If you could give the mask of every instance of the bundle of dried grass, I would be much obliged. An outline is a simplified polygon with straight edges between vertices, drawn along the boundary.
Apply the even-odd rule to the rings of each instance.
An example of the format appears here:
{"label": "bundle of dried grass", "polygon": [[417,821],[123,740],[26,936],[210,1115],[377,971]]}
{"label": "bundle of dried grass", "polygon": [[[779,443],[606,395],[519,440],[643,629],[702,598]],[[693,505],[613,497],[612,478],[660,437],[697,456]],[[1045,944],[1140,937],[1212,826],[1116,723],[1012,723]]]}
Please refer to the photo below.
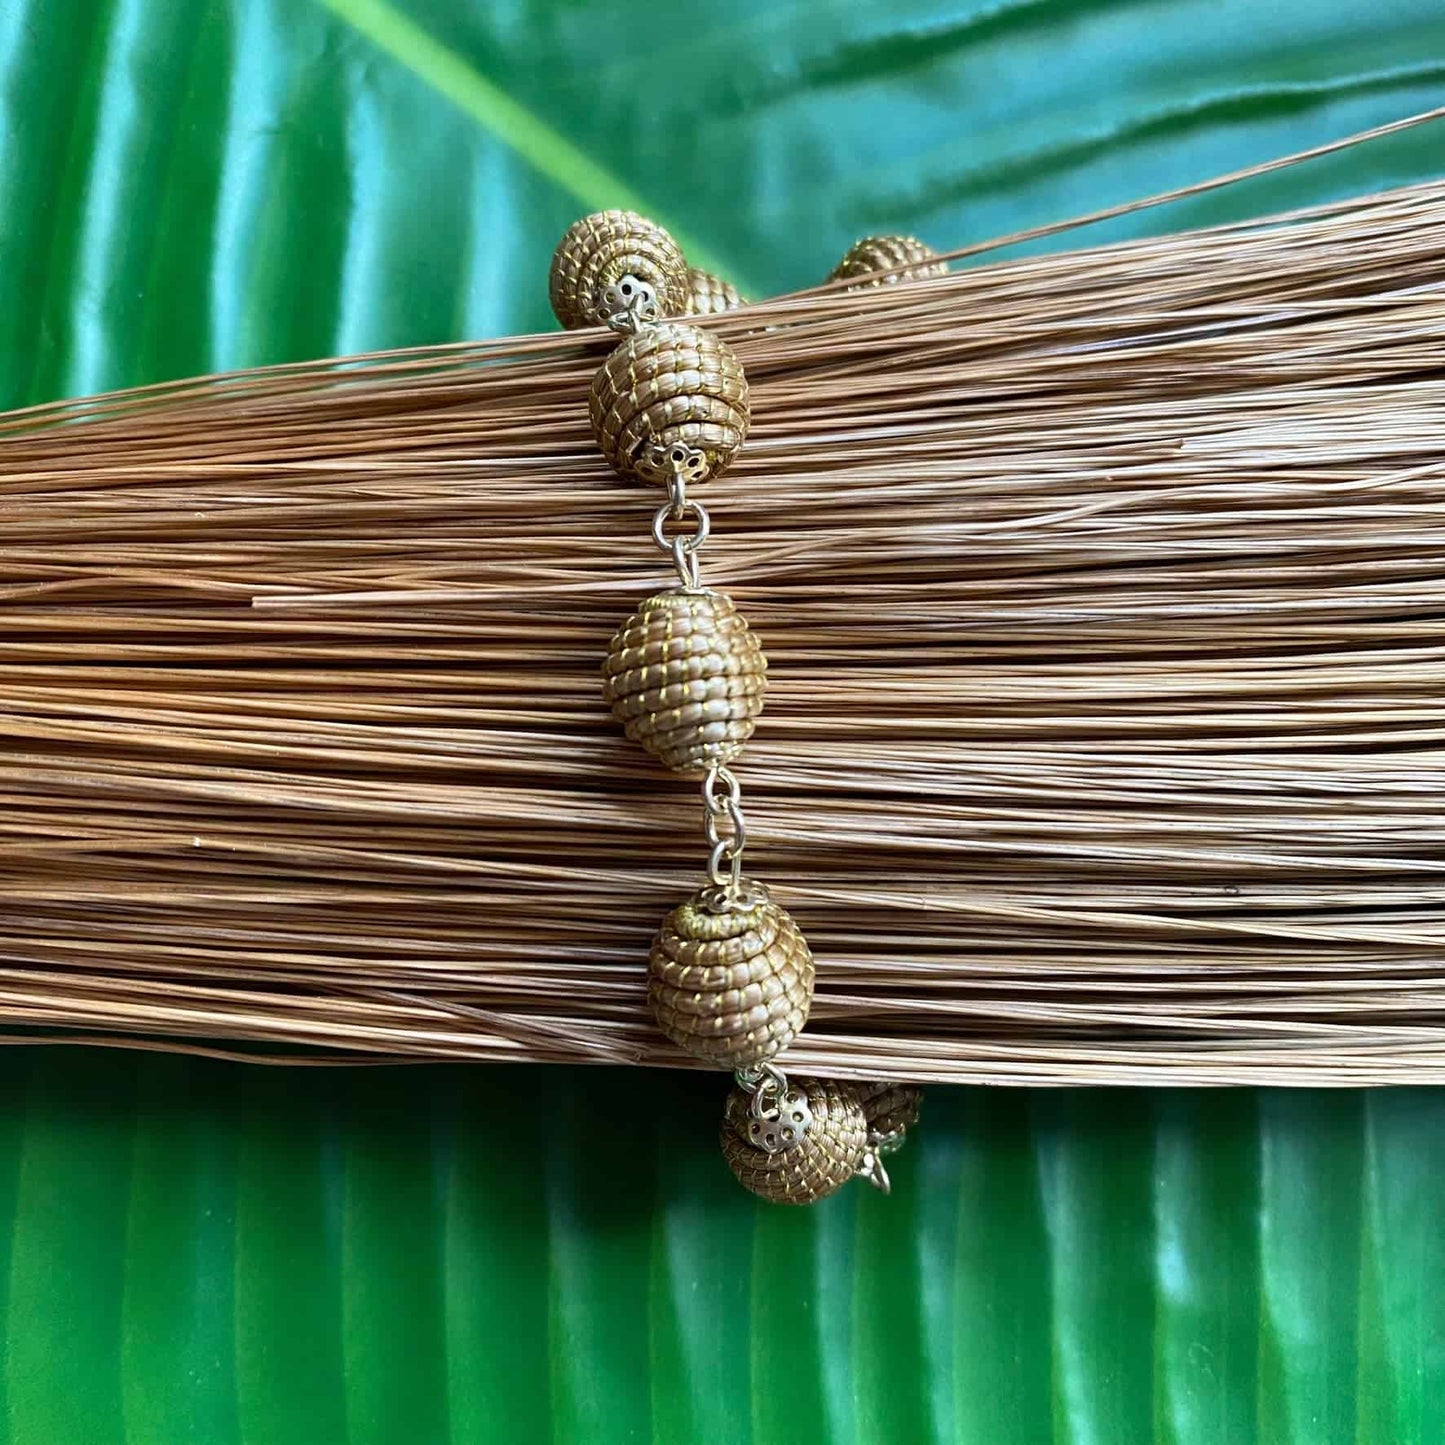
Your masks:
{"label": "bundle of dried grass", "polygon": [[[807,929],[821,964],[813,1024],[790,1056],[809,1070],[947,1080],[1367,1083],[1445,1077],[1445,799],[1442,795],[1445,529],[1445,183],[1249,225],[992,265],[916,285],[788,298],[718,319],[754,382],[755,426],[742,460],[714,489],[710,578],[735,596],[766,640],[774,671],[767,715],[747,760],[752,866]],[[0,422],[5,538],[0,596],[0,1018],[20,1034],[120,1039],[143,1046],[340,1050],[323,1056],[680,1062],[646,1020],[642,959],[659,917],[697,880],[697,802],[616,734],[599,699],[598,664],[615,620],[667,570],[644,541],[653,498],[618,482],[595,453],[584,420],[597,336],[568,334],[260,372],[16,414]]]}

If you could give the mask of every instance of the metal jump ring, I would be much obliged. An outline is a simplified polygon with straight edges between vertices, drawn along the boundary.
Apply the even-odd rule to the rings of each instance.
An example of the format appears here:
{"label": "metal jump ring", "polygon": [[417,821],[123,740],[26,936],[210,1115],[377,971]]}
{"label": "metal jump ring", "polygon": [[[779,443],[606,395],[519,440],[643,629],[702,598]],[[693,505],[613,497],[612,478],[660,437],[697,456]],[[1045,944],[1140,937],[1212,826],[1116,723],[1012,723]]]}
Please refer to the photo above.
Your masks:
{"label": "metal jump ring", "polygon": [[[741,804],[741,788],[738,778],[727,766],[718,765],[709,770],[702,784],[703,799],[708,812],[718,817],[727,812],[729,804]],[[720,782],[726,790],[726,797],[718,797],[717,787]]]}
{"label": "metal jump ring", "polygon": [[[730,798],[725,801],[724,812],[715,813],[710,810],[705,813],[704,830],[708,841],[715,849],[726,844],[740,856],[747,844],[747,827],[739,802]],[[732,826],[731,836],[725,836],[719,831],[718,822],[723,815],[728,818]]]}
{"label": "metal jump ring", "polygon": [[[701,503],[685,498],[682,502],[675,504],[670,501],[656,510],[653,522],[653,538],[662,551],[672,551],[675,544],[681,544],[684,551],[688,553],[696,552],[706,541],[710,533],[710,517],[706,509]],[[668,521],[681,521],[689,515],[696,519],[696,531],[691,534],[679,534],[673,537],[666,536],[665,528]]]}
{"label": "metal jump ring", "polygon": [[[743,850],[734,846],[734,840],[725,838],[719,840],[713,847],[708,860],[707,871],[710,882],[722,891],[728,900],[739,899],[743,896],[742,864]],[[723,865],[728,865],[726,872]]]}

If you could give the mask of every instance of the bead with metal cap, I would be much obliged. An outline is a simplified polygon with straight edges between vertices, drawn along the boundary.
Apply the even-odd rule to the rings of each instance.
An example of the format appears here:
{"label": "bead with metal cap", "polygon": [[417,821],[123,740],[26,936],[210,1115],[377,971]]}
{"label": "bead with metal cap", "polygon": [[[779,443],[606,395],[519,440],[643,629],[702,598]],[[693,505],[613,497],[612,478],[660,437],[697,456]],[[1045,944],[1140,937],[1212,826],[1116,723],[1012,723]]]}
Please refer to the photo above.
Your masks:
{"label": "bead with metal cap", "polygon": [[721,1132],[722,1151],[732,1172],[743,1186],[768,1202],[806,1206],[834,1193],[858,1174],[867,1154],[867,1123],[854,1086],[840,1081],[794,1078],[789,1085],[804,1094],[809,1118],[807,1130],[793,1148],[769,1152],[749,1139],[752,1116],[752,1092],[739,1085],[728,1096]]}
{"label": "bead with metal cap", "polygon": [[663,322],[640,330],[617,346],[596,374],[591,390],[589,412],[594,436],[605,457],[620,474],[667,485],[678,468],[672,449],[683,448],[697,459],[688,463],[688,482],[703,483],[723,471],[743,444],[750,425],[749,391],[742,367],[731,347],[708,330],[687,323]]}
{"label": "bead with metal cap", "polygon": [[778,1055],[804,1027],[811,1002],[815,969],[811,952],[792,917],[757,887],[745,885],[735,898],[726,887],[705,890],[667,915],[649,955],[649,1001],[661,1031],[684,1051],[715,1065],[733,1070],[754,1067]]}
{"label": "bead with metal cap", "polygon": [[666,229],[632,211],[610,210],[583,217],[568,228],[554,252],[549,279],[549,298],[555,314],[567,330],[608,324],[611,315],[626,307],[632,298],[619,290],[626,279],[649,290],[658,317],[676,316],[687,311],[690,293],[687,264],[680,249]]}

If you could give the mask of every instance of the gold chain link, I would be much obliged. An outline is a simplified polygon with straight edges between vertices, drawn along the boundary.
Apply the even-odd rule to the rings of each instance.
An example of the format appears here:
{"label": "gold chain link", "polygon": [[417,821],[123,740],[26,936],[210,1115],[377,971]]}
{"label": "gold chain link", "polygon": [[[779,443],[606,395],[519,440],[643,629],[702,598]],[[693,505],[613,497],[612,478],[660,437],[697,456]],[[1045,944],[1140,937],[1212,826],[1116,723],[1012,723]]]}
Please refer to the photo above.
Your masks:
{"label": "gold chain link", "polygon": [[[660,549],[671,554],[681,585],[688,591],[702,591],[698,553],[709,537],[711,529],[710,515],[703,505],[687,496],[685,474],[676,468],[668,479],[668,501],[658,508],[654,516],[652,532],[654,540]],[[689,518],[693,519],[694,531],[668,533],[668,522],[681,522]]]}
{"label": "gold chain link", "polygon": [[[741,786],[735,774],[724,765],[709,769],[702,786],[704,809],[704,831],[711,848],[708,864],[708,875],[711,882],[731,899],[740,901],[744,895],[742,862],[748,836],[746,820],[741,807]],[[724,819],[729,824],[727,832],[720,827]],[[719,785],[725,790],[719,795]]]}

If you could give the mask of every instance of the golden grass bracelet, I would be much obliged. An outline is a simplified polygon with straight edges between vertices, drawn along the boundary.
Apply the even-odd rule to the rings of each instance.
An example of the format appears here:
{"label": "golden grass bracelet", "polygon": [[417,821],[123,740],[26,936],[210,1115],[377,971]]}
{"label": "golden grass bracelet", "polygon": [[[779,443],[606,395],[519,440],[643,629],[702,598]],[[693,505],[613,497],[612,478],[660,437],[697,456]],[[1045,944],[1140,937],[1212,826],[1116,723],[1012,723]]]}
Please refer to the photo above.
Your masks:
{"label": "golden grass bracelet", "polygon": [[[789,1078],[776,1061],[806,1024],[813,990],[815,960],[794,919],[742,870],[747,837],[740,782],[731,768],[755,729],[767,688],[767,663],[760,642],[728,597],[702,584],[699,555],[712,527],[708,510],[689,493],[723,473],[746,440],[751,418],[747,378],[734,351],[714,333],[676,317],[716,314],[742,304],[735,288],[688,265],[675,240],[662,228],[635,213],[608,210],[573,223],[554,252],[549,285],[552,308],[565,327],[604,326],[623,336],[592,381],[589,409],[592,431],[604,456],[618,473],[667,490],[653,520],[652,538],[672,559],[678,582],[646,599],[612,637],[604,667],[604,696],[627,735],[671,770],[702,779],[708,883],[667,915],[649,953],[648,995],[658,1026],[671,1042],[690,1055],[735,1073],[722,1124],[722,1152],[740,1183],[773,1203],[811,1204],[859,1176],[888,1191],[884,1155],[899,1147],[917,1116],[922,1092],[909,1085]],[[910,238],[882,237],[857,242],[830,278],[867,286],[942,271],[927,247]]]}

